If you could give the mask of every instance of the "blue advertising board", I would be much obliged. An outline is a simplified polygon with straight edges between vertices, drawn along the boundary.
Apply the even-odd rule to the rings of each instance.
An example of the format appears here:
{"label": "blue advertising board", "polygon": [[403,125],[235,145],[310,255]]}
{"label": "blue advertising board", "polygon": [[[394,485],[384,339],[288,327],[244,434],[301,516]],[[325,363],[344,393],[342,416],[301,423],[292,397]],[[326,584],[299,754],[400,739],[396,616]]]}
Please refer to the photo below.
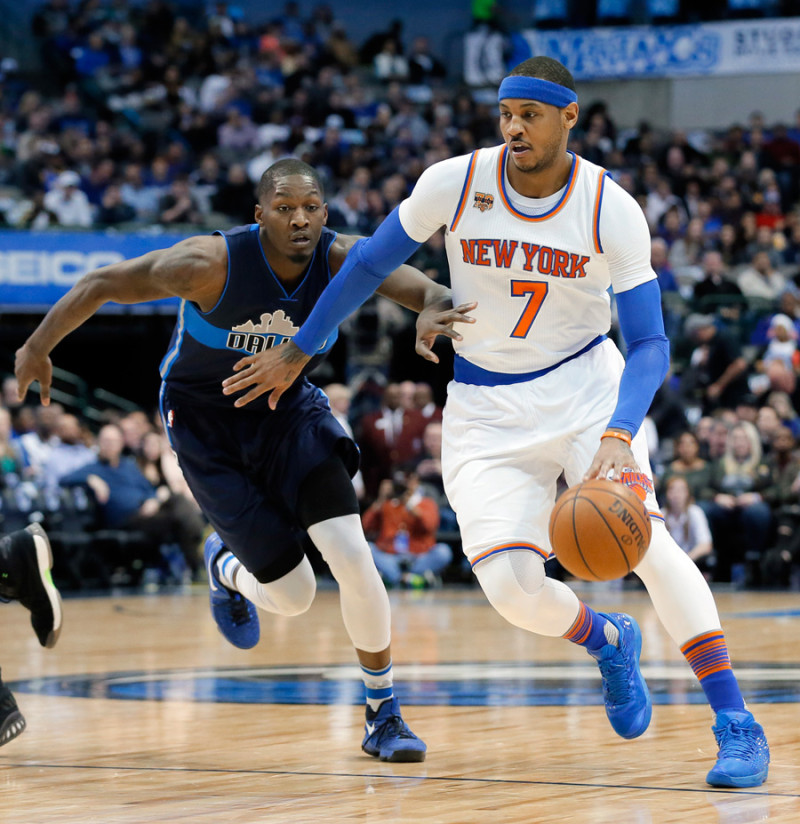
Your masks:
{"label": "blue advertising board", "polygon": [[[40,311],[48,308],[67,292],[84,274],[97,268],[142,255],[150,251],[166,248],[185,238],[186,235],[138,233],[82,232],[46,232],[4,231],[0,234],[0,312]],[[178,298],[137,305],[136,311],[163,312],[175,312],[179,303]],[[123,311],[118,304],[108,304],[100,311]]]}

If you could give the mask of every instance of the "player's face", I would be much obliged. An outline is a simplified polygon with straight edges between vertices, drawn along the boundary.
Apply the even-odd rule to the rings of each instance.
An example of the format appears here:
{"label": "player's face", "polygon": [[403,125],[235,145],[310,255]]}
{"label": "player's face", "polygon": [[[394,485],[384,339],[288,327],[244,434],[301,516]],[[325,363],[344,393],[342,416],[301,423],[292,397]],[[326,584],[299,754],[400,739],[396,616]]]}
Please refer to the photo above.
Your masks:
{"label": "player's face", "polygon": [[291,175],[277,180],[275,188],[265,196],[255,209],[255,218],[261,229],[261,234],[268,248],[298,264],[305,263],[310,259],[319,240],[322,229],[327,221],[327,206],[317,185],[313,179],[304,175]]}
{"label": "player's face", "polygon": [[509,157],[514,166],[522,172],[531,173],[541,172],[553,167],[564,155],[569,132],[577,120],[578,105],[573,103],[562,109],[538,101],[523,99],[504,99],[500,104],[500,129],[505,142],[509,149]]}

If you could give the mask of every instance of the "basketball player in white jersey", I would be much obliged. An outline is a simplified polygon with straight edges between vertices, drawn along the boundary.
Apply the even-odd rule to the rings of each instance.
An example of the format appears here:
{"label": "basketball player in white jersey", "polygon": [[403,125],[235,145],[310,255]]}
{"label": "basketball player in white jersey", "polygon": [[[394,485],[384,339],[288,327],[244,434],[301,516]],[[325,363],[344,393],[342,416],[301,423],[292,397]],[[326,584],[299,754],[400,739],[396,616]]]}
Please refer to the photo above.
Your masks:
{"label": "basketball player in white jersey", "polygon": [[[656,277],[650,265],[650,236],[640,206],[599,167],[566,150],[569,133],[579,118],[572,75],[556,60],[535,57],[517,66],[501,83],[498,96],[502,145],[438,163],[424,172],[410,196],[384,221],[373,237],[357,243],[291,344],[240,360],[223,386],[227,395],[245,391],[236,402],[241,407],[270,389],[272,405],[339,323],[427,238],[444,226],[455,308],[449,320],[467,320],[460,333],[442,328],[454,341],[456,359],[444,417],[443,470],[447,495],[458,517],[464,550],[489,601],[512,624],[542,635],[559,636],[585,647],[600,663],[607,714],[616,732],[627,739],[643,734],[649,724],[652,704],[638,665],[642,641],[639,628],[629,615],[595,613],[563,583],[545,577],[544,563],[550,554],[547,527],[562,469],[569,484],[607,476],[629,483],[644,498],[654,523],[650,548],[635,571],[646,586],[662,622],[694,670],[714,712],[718,759],[705,780],[714,786],[747,787],[762,785],[768,774],[769,752],[763,730],[746,708],[732,669],[713,597],[701,573],[667,533],[653,493],[647,446],[640,426],[670,362]],[[609,286],[614,290],[628,362],[606,336],[610,327]],[[432,335],[418,342],[418,351],[432,360]]]}

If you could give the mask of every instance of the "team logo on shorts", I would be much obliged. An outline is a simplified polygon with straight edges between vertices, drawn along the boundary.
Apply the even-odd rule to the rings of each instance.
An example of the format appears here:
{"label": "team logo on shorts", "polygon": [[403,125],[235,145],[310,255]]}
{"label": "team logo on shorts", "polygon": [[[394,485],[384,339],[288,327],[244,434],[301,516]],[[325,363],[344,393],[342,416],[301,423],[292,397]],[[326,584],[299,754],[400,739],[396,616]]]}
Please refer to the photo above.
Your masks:
{"label": "team logo on shorts", "polygon": [[473,206],[483,212],[489,210],[493,207],[494,199],[493,195],[476,191],[474,195],[474,202]]}
{"label": "team logo on shorts", "polygon": [[624,468],[621,473],[620,481],[631,488],[642,501],[645,501],[647,495],[653,492],[653,484],[650,478],[645,474],[632,469]]}
{"label": "team logo on shorts", "polygon": [[168,428],[172,428],[174,423],[174,410],[170,409],[167,414],[167,422]]}

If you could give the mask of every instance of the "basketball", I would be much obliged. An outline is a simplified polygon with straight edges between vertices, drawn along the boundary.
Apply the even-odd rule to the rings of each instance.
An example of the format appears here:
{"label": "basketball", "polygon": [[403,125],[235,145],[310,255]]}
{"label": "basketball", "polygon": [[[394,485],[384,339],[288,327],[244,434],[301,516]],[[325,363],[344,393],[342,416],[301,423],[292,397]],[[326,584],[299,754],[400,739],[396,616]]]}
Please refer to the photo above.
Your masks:
{"label": "basketball", "polygon": [[644,555],[650,543],[652,528],[644,503],[637,494],[624,484],[608,480],[596,479],[573,486],[558,498],[550,517],[549,534],[551,545],[557,559],[565,569],[578,578],[589,581],[604,581],[622,578],[634,569]]}

